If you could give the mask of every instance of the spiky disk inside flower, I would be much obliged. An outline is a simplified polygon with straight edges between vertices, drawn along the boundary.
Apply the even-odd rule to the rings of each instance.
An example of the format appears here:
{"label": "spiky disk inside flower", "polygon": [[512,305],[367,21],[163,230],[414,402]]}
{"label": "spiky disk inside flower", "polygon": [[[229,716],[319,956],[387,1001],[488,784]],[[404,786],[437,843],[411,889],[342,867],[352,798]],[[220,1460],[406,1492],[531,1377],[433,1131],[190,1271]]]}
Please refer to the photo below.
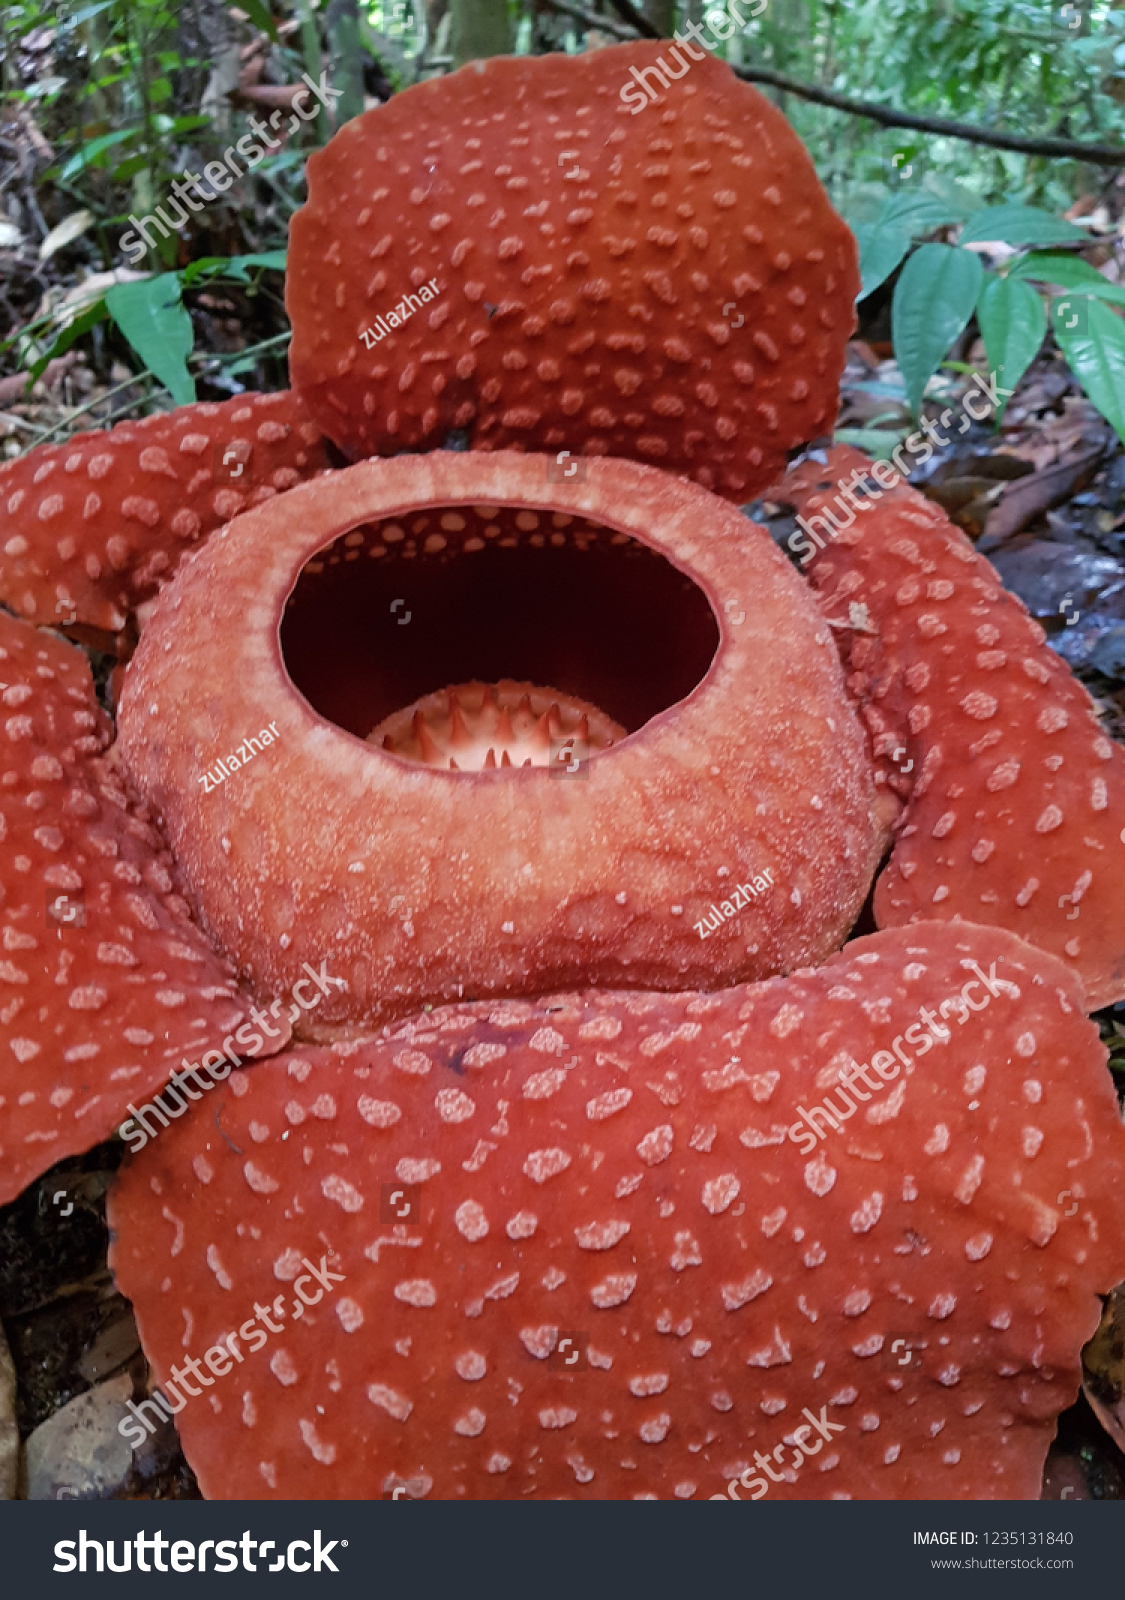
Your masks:
{"label": "spiky disk inside flower", "polygon": [[[135,1159],[111,1196],[112,1266],[160,1383],[188,1353],[221,1374],[176,1417],[186,1453],[208,1498],[381,1498],[398,1490],[429,1499],[708,1499],[787,1441],[770,1499],[1036,1499],[1056,1417],[1077,1394],[1080,1350],[1098,1323],[1099,1299],[1125,1272],[1120,1216],[1125,1136],[1096,1028],[1082,1015],[1081,984],[1054,958],[993,927],[924,923],[855,941],[819,970],[716,994],[576,993],[433,1010],[369,1042],[297,1051],[242,1072]],[[827,1129],[811,1158],[786,1133],[805,1106],[848,1103],[839,1077],[854,1057],[867,1075],[841,1128]],[[273,1304],[275,1333],[253,1330],[254,1308]],[[935,1043],[917,1021],[924,1006],[945,1036]],[[833,1425],[820,1445],[803,1412]],[[334,1276],[320,1292],[305,1263]]]}
{"label": "spiky disk inside flower", "polygon": [[[436,448],[452,430],[466,430],[474,449],[560,450],[640,459],[744,501],[781,471],[788,451],[831,425],[859,284],[854,237],[830,206],[802,144],[776,108],[714,57],[696,50],[688,72],[661,91],[658,59],[675,45],[637,43],[579,55],[493,58],[412,88],[348,123],[308,163],[309,200],[292,220],[286,296],[293,327],[292,379],[321,425],[350,458]],[[646,108],[631,75],[645,71],[658,99]],[[631,85],[644,110],[639,114],[622,95]]]}
{"label": "spiky disk inside flower", "polygon": [[[356,465],[236,519],[183,569],[155,607],[127,672],[119,719],[122,757],[166,823],[204,921],[258,991],[279,995],[331,952],[333,973],[348,983],[311,1015],[319,1036],[363,1028],[431,1001],[584,984],[711,987],[816,961],[837,947],[859,913],[879,852],[869,762],[843,690],[836,650],[809,594],[767,537],[725,502],[667,474],[619,460],[591,462],[585,483],[550,481],[551,460],[517,453],[440,452]],[[380,720],[446,685],[507,679],[552,687],[595,706],[628,734],[588,760],[470,772],[424,767],[364,741]],[[218,788],[204,781],[217,757],[250,749]],[[267,726],[277,735],[255,752],[249,741]]]}
{"label": "spiky disk inside flower", "polygon": [[423,698],[380,721],[367,738],[392,754],[427,765],[455,770],[489,770],[498,766],[547,767],[558,762],[567,770],[626,737],[626,730],[585,701],[527,683],[504,680],[495,685],[476,683],[455,686]]}

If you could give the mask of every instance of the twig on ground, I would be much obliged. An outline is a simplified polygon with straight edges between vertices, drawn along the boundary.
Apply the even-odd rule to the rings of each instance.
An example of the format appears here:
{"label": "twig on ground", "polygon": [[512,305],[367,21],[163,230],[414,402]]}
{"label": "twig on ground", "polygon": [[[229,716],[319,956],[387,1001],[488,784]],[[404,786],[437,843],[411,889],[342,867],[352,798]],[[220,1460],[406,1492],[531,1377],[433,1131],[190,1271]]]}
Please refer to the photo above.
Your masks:
{"label": "twig on ground", "polygon": [[198,353],[188,358],[189,364],[219,364],[241,360],[291,340],[292,332],[289,328],[257,344],[240,350],[225,352]]}
{"label": "twig on ground", "polygon": [[0,422],[27,429],[44,436],[47,430],[25,419],[8,413],[0,412]]}
{"label": "twig on ground", "polygon": [[[45,432],[44,439],[66,430],[75,419],[91,411],[131,385],[145,378],[152,378],[156,375],[146,369],[141,373],[131,377],[83,404]],[[130,410],[145,397],[140,396],[124,409]],[[98,424],[104,426],[104,418]]]}

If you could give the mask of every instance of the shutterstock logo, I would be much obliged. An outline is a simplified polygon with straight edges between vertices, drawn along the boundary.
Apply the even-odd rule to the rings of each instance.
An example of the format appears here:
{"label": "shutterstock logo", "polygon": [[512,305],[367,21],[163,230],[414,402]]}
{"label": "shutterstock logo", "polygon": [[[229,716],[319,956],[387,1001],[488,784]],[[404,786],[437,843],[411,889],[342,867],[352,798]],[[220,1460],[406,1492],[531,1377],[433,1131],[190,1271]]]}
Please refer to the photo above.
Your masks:
{"label": "shutterstock logo", "polygon": [[382,1223],[400,1223],[407,1226],[418,1225],[421,1219],[421,1184],[385,1183],[381,1186],[379,1218]]}
{"label": "shutterstock logo", "polygon": [[[283,1551],[274,1540],[254,1540],[246,1530],[239,1540],[204,1540],[198,1545],[187,1539],[167,1540],[159,1529],[150,1536],[142,1532],[121,1541],[121,1561],[116,1560],[116,1539],[103,1541],[88,1538],[85,1528],[79,1530],[79,1540],[60,1540],[54,1546],[55,1563],[51,1571],[58,1573],[97,1571],[129,1572],[135,1551],[137,1572],[206,1572],[208,1551],[215,1556],[210,1570],[219,1574],[240,1570],[255,1572],[340,1572],[329,1554],[338,1546],[347,1547],[348,1539],[322,1541],[321,1530],[315,1528],[313,1544],[301,1539],[291,1540]],[[267,1551],[278,1550],[275,1560],[259,1566],[253,1557],[264,1563]],[[306,1552],[309,1560],[294,1554],[301,1551]],[[163,1556],[170,1551],[170,1567]],[[241,1564],[236,1552],[241,1548]]]}
{"label": "shutterstock logo", "polygon": [[554,1349],[547,1358],[546,1364],[549,1369],[575,1372],[587,1370],[589,1333],[578,1330],[560,1330],[559,1337]]}

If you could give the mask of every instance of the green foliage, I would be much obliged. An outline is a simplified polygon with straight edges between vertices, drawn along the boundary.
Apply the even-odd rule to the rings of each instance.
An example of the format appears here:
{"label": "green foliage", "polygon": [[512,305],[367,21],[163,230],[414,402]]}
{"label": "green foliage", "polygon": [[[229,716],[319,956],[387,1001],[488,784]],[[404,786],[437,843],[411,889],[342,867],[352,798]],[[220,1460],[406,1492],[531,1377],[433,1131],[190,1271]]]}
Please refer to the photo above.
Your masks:
{"label": "green foliage", "polygon": [[242,7],[246,12],[255,26],[268,34],[275,44],[280,42],[276,27],[267,5],[261,0],[242,0]]}
{"label": "green foliage", "polygon": [[967,326],[979,296],[983,271],[978,256],[937,242],[922,245],[909,259],[898,281],[892,305],[892,334],[895,352],[912,410],[918,412],[927,382],[951,344]]}
{"label": "green foliage", "polygon": [[[1111,424],[1121,439],[1125,442],[1125,322],[1099,299],[1090,298],[1082,308],[1086,314],[1079,318],[1074,310],[1064,311],[1064,301],[1054,302],[1052,324],[1054,334],[1070,365],[1089,397]],[[1076,297],[1070,296],[1068,300],[1073,307]]]}
{"label": "green foliage", "polygon": [[[924,242],[908,257],[895,286],[891,309],[894,347],[912,410],[917,414],[928,382],[975,312],[989,363],[1003,389],[1013,391],[1040,349],[1049,325],[1043,299],[1033,284],[1056,285],[1068,293],[1051,301],[1051,331],[1088,397],[1125,441],[1125,324],[1106,302],[1125,304],[1125,287],[1112,284],[1079,256],[1056,250],[1026,250],[1028,245],[1086,243],[1089,237],[1082,229],[1037,208],[1011,203],[976,210],[961,230],[958,245]],[[856,225],[862,279],[861,300],[888,279],[907,253],[912,231],[952,220],[943,206],[906,208],[895,197],[884,206],[876,223]],[[979,254],[965,246],[981,242],[1000,243],[1020,251],[1002,272],[984,270]]]}
{"label": "green foliage", "polygon": [[[998,388],[1012,392],[1040,349],[1047,330],[1047,320],[1042,301],[1030,284],[1020,279],[986,274],[976,307],[977,320],[989,359],[990,371],[996,372]],[[1005,397],[997,409],[995,422],[1000,423],[1007,401]]]}
{"label": "green foliage", "polygon": [[135,137],[135,130],[118,130],[97,137],[83,144],[79,151],[62,166],[59,176],[64,181],[75,177],[87,167],[105,165],[101,158],[114,147]]}
{"label": "green foliage", "polygon": [[[48,11],[33,0],[19,0],[5,8],[5,34],[12,41],[53,28],[55,45],[47,61],[62,68],[31,81],[15,75],[10,53],[5,78],[14,101],[32,105],[38,124],[60,155],[56,164],[38,177],[42,187],[62,189],[70,206],[86,208],[105,221],[151,211],[182,172],[215,157],[249,129],[243,117],[224,129],[198,110],[212,75],[211,51],[201,30],[204,7],[189,0],[107,0],[81,6],[74,0],[55,0]],[[279,244],[285,217],[298,204],[303,156],[296,148],[330,132],[321,119],[305,126],[281,153],[270,154],[255,169],[255,176],[274,189],[273,204],[281,203],[283,215],[274,236]],[[267,0],[246,0],[247,23],[230,22],[234,47],[251,39],[259,27],[273,40],[273,81],[297,82],[307,65],[306,40],[281,42]],[[120,263],[115,238],[101,234],[105,271]],[[175,241],[163,245],[158,253],[165,267],[174,265]],[[316,14],[301,0],[300,15],[315,19]]]}
{"label": "green foliage", "polygon": [[1120,304],[1125,304],[1125,287],[1112,284],[1092,266],[1079,256],[1046,252],[1034,252],[1016,261],[1007,274],[1012,279],[1028,278],[1072,289]]}
{"label": "green foliage", "polygon": [[[859,100],[1029,136],[1051,134],[1083,141],[1112,143],[1125,137],[1125,10],[1094,3],[1065,9],[1044,0],[773,0],[736,48],[742,58]],[[1073,163],[993,149],[911,130],[884,128],[789,95],[770,91],[809,147],[818,171],[838,204],[850,212],[866,194],[881,192],[888,180],[916,187],[920,182],[957,180],[972,190],[979,204],[1016,196],[1059,213],[1074,199],[1078,170]]]}
{"label": "green foliage", "polygon": [[1086,242],[1088,235],[1072,224],[1033,207],[1015,204],[984,208],[974,214],[962,232],[960,242],[966,244],[971,242],[1000,240],[1010,245],[1036,245]]}
{"label": "green foliage", "polygon": [[912,240],[909,232],[892,226],[882,227],[877,224],[858,223],[854,229],[859,248],[859,259],[861,278],[860,300],[867,296],[893,273],[909,250]]}
{"label": "green foliage", "polygon": [[256,285],[264,270],[285,272],[286,252],[272,251],[233,257],[206,257],[182,270],[115,286],[96,298],[76,316],[67,311],[62,318],[41,317],[0,346],[0,351],[16,343],[33,382],[53,359],[65,352],[83,335],[108,318],[114,323],[147,370],[154,374],[180,405],[195,400],[194,382],[185,366],[195,341],[190,318],[181,298],[185,289],[222,280],[244,285]]}
{"label": "green foliage", "polygon": [[191,320],[182,303],[180,279],[177,274],[162,274],[155,277],[115,286],[105,296],[106,309],[144,364],[165,386],[179,406],[195,401],[195,385],[186,368],[186,359],[192,350],[193,338]]}
{"label": "green foliage", "polygon": [[98,299],[92,306],[79,314],[60,332],[53,342],[28,368],[30,379],[36,381],[50,362],[70,348],[75,342],[97,324],[105,320],[108,313],[103,299]]}

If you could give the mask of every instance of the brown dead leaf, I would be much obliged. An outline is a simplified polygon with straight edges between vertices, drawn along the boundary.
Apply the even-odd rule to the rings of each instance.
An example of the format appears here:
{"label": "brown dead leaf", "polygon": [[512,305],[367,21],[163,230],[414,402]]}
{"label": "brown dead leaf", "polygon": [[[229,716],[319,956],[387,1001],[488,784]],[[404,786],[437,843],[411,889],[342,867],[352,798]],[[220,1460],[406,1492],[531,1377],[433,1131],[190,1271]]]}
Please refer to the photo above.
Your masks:
{"label": "brown dead leaf", "polygon": [[1111,1293],[1098,1329],[1083,1352],[1083,1388],[1090,1405],[1102,1426],[1121,1450],[1125,1452],[1125,1283]]}
{"label": "brown dead leaf", "polygon": [[847,353],[849,361],[854,360],[871,372],[875,371],[880,362],[880,358],[866,341],[858,338],[848,342]]}
{"label": "brown dead leaf", "polygon": [[230,92],[230,99],[237,101],[248,101],[255,105],[260,105],[273,109],[293,109],[294,103],[298,96],[308,96],[308,89],[303,83],[295,85],[251,85],[244,87],[241,84]]}
{"label": "brown dead leaf", "polygon": [[988,513],[984,531],[992,542],[1007,538],[1023,529],[1038,515],[1068,499],[1088,484],[1103,453],[1103,445],[1099,445],[1077,457],[1057,462],[1005,486],[996,507]]}
{"label": "brown dead leaf", "polygon": [[[19,401],[24,398],[29,375],[24,372],[0,379],[0,406],[6,406]],[[73,351],[56,358],[48,363],[39,381],[49,389],[56,384],[75,362],[81,359],[79,352]]]}

